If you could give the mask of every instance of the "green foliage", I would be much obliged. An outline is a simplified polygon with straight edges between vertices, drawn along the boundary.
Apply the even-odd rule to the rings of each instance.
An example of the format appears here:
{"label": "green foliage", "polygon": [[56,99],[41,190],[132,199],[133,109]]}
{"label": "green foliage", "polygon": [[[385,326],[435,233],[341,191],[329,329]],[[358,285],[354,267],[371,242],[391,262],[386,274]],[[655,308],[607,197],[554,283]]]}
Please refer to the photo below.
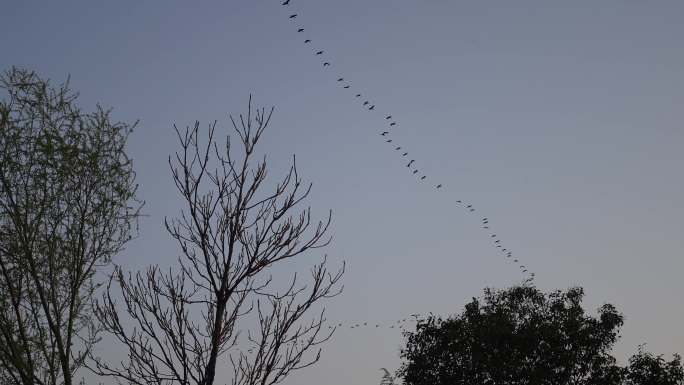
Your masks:
{"label": "green foliage", "polygon": [[[407,342],[401,354],[404,362],[398,374],[409,385],[502,384],[566,384],[599,385],[622,384],[626,377],[635,385],[658,384],[676,384],[681,366],[678,360],[665,364],[660,357],[655,358],[646,354],[636,355],[628,369],[619,367],[610,352],[619,337],[619,329],[623,323],[623,317],[614,306],[607,304],[600,307],[597,316],[587,315],[581,305],[584,291],[578,288],[544,294],[534,287],[520,286],[500,291],[486,289],[483,300],[473,298],[461,314],[445,320],[434,316],[418,323],[416,333],[406,332]],[[651,378],[659,378],[654,382],[649,382]],[[672,382],[662,382],[668,377]]]}
{"label": "green foliage", "polygon": [[98,107],[93,113],[84,113],[75,104],[77,95],[71,92],[67,84],[55,87],[29,70],[13,68],[0,75],[0,86],[7,94],[0,103],[0,294],[0,371],[14,383],[71,384],[74,371],[82,366],[88,350],[97,340],[98,327],[92,315],[91,298],[98,284],[95,280],[96,269],[109,262],[131,237],[139,206],[135,198],[136,188],[132,163],[123,150],[133,125],[111,122],[109,110]]}

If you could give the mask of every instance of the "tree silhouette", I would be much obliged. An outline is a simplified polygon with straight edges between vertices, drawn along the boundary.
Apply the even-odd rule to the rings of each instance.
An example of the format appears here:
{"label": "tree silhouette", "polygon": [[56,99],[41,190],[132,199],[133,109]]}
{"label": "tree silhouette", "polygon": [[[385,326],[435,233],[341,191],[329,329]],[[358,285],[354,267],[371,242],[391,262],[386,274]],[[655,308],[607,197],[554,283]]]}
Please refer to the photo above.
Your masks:
{"label": "tree silhouette", "polygon": [[109,111],[98,106],[95,112],[84,113],[76,106],[76,95],[70,91],[67,83],[56,88],[33,72],[13,67],[0,77],[0,86],[9,96],[0,102],[0,381],[9,384],[72,384],[76,373],[84,364],[84,359],[98,338],[99,328],[94,321],[91,299],[98,285],[95,275],[97,270],[121,250],[130,238],[140,205],[135,201],[136,188],[132,166],[124,150],[132,125],[110,121]]}
{"label": "tree silhouette", "polygon": [[[282,380],[292,371],[309,366],[319,360],[321,349],[317,346],[329,339],[334,331],[324,332],[324,309],[308,322],[303,319],[318,303],[339,293],[344,266],[335,273],[328,273],[325,258],[311,269],[311,279],[308,285],[302,285],[296,272],[288,281],[271,273],[274,267],[284,265],[311,250],[326,246],[330,239],[326,234],[330,223],[330,214],[325,221],[312,221],[309,207],[295,213],[300,203],[308,196],[311,186],[302,183],[294,159],[289,171],[273,190],[264,192],[267,172],[266,157],[252,165],[256,146],[270,121],[273,110],[257,109],[253,115],[250,98],[247,114],[231,121],[239,142],[241,154],[235,158],[230,135],[224,144],[215,139],[216,122],[209,126],[207,143],[201,144],[198,124],[184,130],[176,129],[181,148],[169,161],[174,181],[185,206],[178,218],[164,221],[168,232],[177,242],[181,252],[177,268],[164,271],[153,265],[144,273],[130,274],[117,267],[107,291],[96,310],[105,328],[127,347],[129,360],[115,367],[95,357],[97,373],[116,377],[132,384],[214,384],[218,363],[226,354],[232,370],[231,383],[237,385],[273,384]],[[116,306],[113,287],[119,287],[124,306]],[[135,327],[129,327],[120,317],[126,314]]]}

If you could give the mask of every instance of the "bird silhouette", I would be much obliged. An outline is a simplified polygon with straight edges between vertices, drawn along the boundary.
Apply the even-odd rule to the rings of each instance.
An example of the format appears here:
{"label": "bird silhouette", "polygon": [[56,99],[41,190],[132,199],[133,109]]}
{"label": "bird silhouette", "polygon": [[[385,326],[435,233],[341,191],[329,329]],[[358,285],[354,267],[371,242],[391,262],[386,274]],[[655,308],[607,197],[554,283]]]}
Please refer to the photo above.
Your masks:
{"label": "bird silhouette", "polygon": [[411,167],[411,166],[415,161],[413,158],[407,165],[406,167]]}
{"label": "bird silhouette", "polygon": [[374,110],[375,106],[376,105],[373,105],[367,109],[371,110]]}
{"label": "bird silhouette", "polygon": [[330,66],[330,63],[328,62],[324,62],[323,64],[324,68],[326,66]]}
{"label": "bird silhouette", "polygon": [[303,28],[299,28],[298,31],[300,33],[304,31],[304,29]]}
{"label": "bird silhouette", "polygon": [[325,52],[323,51],[318,51],[317,50],[316,55],[321,55]]}
{"label": "bird silhouette", "polygon": [[484,229],[489,229],[489,227],[487,226],[483,226]]}
{"label": "bird silhouette", "polygon": [[496,237],[496,234],[492,234],[491,237],[494,238]]}
{"label": "bird silhouette", "polygon": [[426,179],[426,177],[424,174],[420,179],[422,180]]}
{"label": "bird silhouette", "polygon": [[402,148],[399,146],[394,149],[397,151],[401,149]]}
{"label": "bird silhouette", "polygon": [[351,87],[348,85],[347,85],[342,88],[348,89]]}
{"label": "bird silhouette", "polygon": [[438,189],[442,187],[442,184],[439,184],[435,187]]}
{"label": "bird silhouette", "polygon": [[381,136],[385,136],[390,133],[387,131],[383,131],[381,134]]}
{"label": "bird silhouette", "polygon": [[360,97],[363,95],[359,94],[356,94],[355,97]]}
{"label": "bird silhouette", "polygon": [[413,174],[415,174],[419,172],[420,171],[416,169],[416,170],[413,171]]}
{"label": "bird silhouette", "polygon": [[518,259],[514,259],[514,262],[518,262]]}
{"label": "bird silhouette", "polygon": [[297,16],[297,14],[293,14],[288,17],[291,19],[295,19]]}
{"label": "bird silhouette", "polygon": [[401,155],[403,156],[407,156],[408,154],[408,152],[405,152]]}
{"label": "bird silhouette", "polygon": [[344,78],[338,78],[337,81],[340,82],[344,81]]}
{"label": "bird silhouette", "polygon": [[390,139],[385,141],[388,143],[391,143],[393,141]]}
{"label": "bird silhouette", "polygon": [[467,205],[466,208],[472,208],[472,205]]}
{"label": "bird silhouette", "polygon": [[388,116],[384,119],[388,120],[392,118],[392,116],[390,115]]}
{"label": "bird silhouette", "polygon": [[305,43],[311,43],[311,40],[310,39],[306,39],[304,42]]}
{"label": "bird silhouette", "polygon": [[496,240],[495,243],[500,243],[500,240]]}
{"label": "bird silhouette", "polygon": [[390,125],[390,126],[394,126],[397,124],[395,122],[391,122]]}
{"label": "bird silhouette", "polygon": [[290,1],[291,0],[285,0],[282,4],[283,6],[288,5],[289,5]]}
{"label": "bird silhouette", "polygon": [[363,105],[365,106],[369,104],[369,102],[368,101],[364,101]]}

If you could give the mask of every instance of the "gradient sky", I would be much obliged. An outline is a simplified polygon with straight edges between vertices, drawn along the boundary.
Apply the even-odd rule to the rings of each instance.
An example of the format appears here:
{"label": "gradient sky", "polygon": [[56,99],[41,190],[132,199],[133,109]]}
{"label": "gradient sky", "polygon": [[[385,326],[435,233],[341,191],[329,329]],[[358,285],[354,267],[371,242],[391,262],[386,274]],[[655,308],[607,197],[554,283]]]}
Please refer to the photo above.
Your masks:
{"label": "gradient sky", "polygon": [[[178,148],[172,126],[217,120],[227,130],[229,113],[243,113],[250,92],[256,104],[277,108],[261,149],[269,154],[273,176],[279,176],[292,154],[296,154],[302,175],[314,184],[310,204],[322,216],[332,208],[334,243],[326,250],[333,267],[346,260],[345,293],[328,304],[329,318],[335,322],[382,322],[417,313],[453,314],[486,286],[503,288],[523,280],[518,268],[500,256],[478,224],[486,215],[502,240],[537,274],[536,285],[545,290],[581,285],[587,292],[585,305],[591,312],[605,301],[616,305],[627,317],[615,354],[623,361],[643,343],[655,353],[684,353],[684,204],[684,107],[684,1],[542,1],[292,0],[288,11],[277,0],[237,1],[6,2],[0,13],[0,68],[26,66],[59,83],[69,74],[82,106],[90,110],[97,102],[114,108],[115,119],[141,122],[129,141],[148,215],[141,222],[141,234],[116,261],[134,270],[151,263],[171,264],[178,250],[161,225],[164,215],[175,216],[180,208],[165,158]],[[327,346],[320,363],[287,379],[285,384],[379,384],[380,367],[397,369],[402,338],[397,329],[341,329]],[[405,162],[376,135],[385,127],[384,113],[393,114],[398,123],[394,137],[428,175],[428,183],[420,183],[406,171]],[[378,111],[364,111],[352,94],[359,90],[370,97]],[[475,216],[455,206],[455,199],[469,200],[479,209]],[[325,70],[311,49],[324,49],[333,66]],[[335,81],[339,74],[350,80],[355,91],[342,90]],[[303,270],[320,258],[314,253],[298,262]],[[302,26],[315,44],[306,47],[297,27]],[[296,24],[286,18],[293,9],[299,14]],[[446,187],[436,193],[434,184],[440,182]]]}

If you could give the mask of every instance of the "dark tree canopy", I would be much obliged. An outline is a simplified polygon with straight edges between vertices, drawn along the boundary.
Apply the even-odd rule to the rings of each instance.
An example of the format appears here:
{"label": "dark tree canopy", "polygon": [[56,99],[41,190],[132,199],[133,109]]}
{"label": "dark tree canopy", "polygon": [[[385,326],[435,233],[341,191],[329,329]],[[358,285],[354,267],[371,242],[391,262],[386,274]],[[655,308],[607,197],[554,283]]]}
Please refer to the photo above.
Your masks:
{"label": "dark tree canopy", "polygon": [[[587,315],[581,305],[584,293],[580,287],[546,294],[531,286],[519,286],[500,291],[486,289],[483,300],[474,298],[459,315],[446,319],[433,316],[419,322],[415,333],[406,332],[407,342],[401,354],[404,362],[399,374],[407,385],[503,384],[561,384],[604,385],[628,383],[633,384],[680,384],[682,379],[679,358],[669,363],[645,353],[633,357],[629,368],[620,368],[611,354],[611,349],[619,337],[619,329],[623,323],[623,317],[614,306],[606,304],[599,308],[597,316]],[[664,379],[652,382],[655,377]]]}

